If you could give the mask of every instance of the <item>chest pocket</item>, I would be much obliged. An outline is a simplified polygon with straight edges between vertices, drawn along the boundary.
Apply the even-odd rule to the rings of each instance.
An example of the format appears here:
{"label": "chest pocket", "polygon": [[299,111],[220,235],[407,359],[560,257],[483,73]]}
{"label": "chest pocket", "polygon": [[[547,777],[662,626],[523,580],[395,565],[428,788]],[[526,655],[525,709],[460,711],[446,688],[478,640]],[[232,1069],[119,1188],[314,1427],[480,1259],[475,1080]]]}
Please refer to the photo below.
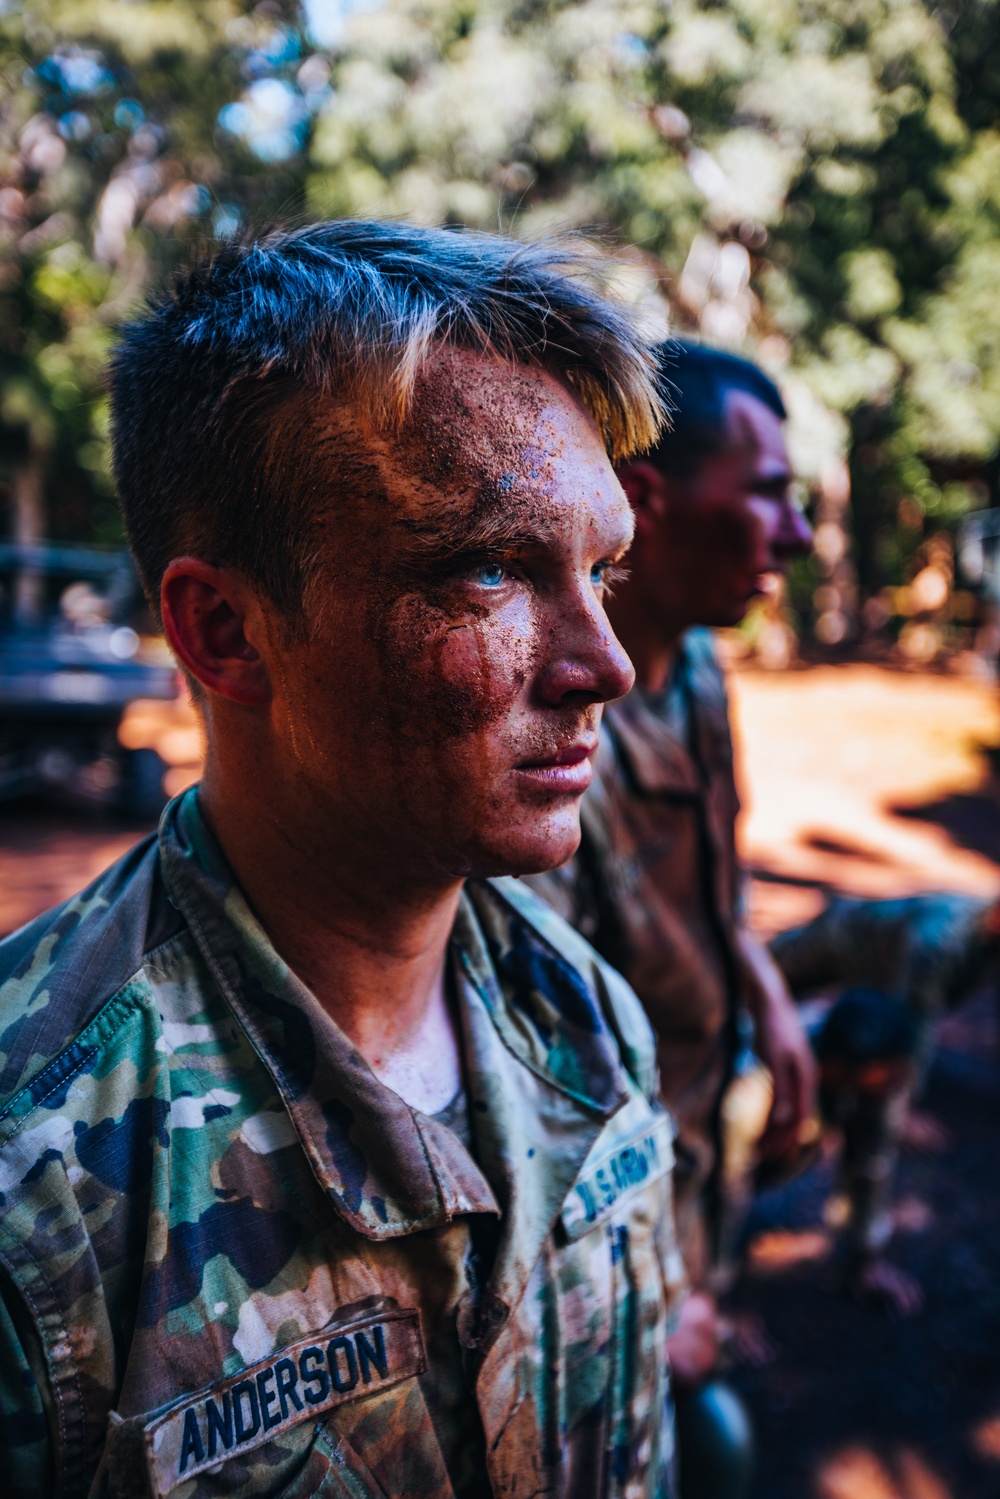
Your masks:
{"label": "chest pocket", "polygon": [[[267,1359],[159,1411],[127,1420],[111,1415],[107,1444],[108,1491],[114,1499],[151,1495],[158,1499],[258,1498],[291,1499],[317,1494],[357,1499],[381,1499],[385,1491],[377,1476],[390,1441],[416,1458],[426,1442],[437,1448],[417,1378],[427,1369],[418,1312],[393,1310],[334,1326],[290,1344]],[[427,1494],[448,1493],[433,1486]]]}
{"label": "chest pocket", "polygon": [[[567,1245],[559,1256],[557,1301],[562,1344],[567,1354],[565,1418],[570,1437],[570,1470],[565,1476],[567,1494],[631,1495],[636,1482],[646,1485],[650,1469],[668,1461],[670,1430],[666,1383],[666,1342],[671,1304],[679,1288],[680,1264],[674,1243],[670,1196],[670,1175],[673,1163],[673,1124],[667,1114],[652,1114],[644,1101],[636,1099],[622,1112],[632,1120],[615,1121],[611,1140],[599,1141],[571,1189],[560,1218]],[[595,1472],[603,1473],[603,1484],[595,1484]]]}

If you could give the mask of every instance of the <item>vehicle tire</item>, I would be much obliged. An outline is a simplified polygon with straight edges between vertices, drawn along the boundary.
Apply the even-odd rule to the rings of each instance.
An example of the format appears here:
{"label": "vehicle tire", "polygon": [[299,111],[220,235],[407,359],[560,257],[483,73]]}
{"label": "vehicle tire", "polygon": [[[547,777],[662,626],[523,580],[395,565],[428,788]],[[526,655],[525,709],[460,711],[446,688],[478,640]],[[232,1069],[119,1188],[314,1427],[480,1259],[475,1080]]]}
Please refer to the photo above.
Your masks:
{"label": "vehicle tire", "polygon": [[123,774],[120,797],[120,809],[125,816],[145,820],[154,820],[158,818],[168,798],[163,785],[167,765],[153,749],[143,748],[124,752],[122,763]]}

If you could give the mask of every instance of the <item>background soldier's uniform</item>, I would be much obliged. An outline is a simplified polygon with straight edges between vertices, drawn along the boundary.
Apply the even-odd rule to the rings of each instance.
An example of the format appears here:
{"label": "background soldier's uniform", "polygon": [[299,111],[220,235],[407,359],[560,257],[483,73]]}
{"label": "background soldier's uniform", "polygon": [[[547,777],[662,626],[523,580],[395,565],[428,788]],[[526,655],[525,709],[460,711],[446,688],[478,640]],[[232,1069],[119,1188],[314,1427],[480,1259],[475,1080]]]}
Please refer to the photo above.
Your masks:
{"label": "background soldier's uniform", "polygon": [[770,948],[796,996],[857,984],[867,984],[905,998],[922,1021],[931,1021],[960,1003],[995,972],[1000,942],[1000,909],[995,901],[954,892],[944,892],[882,900],[835,897],[815,920],[776,936]]}
{"label": "background soldier's uniform", "polygon": [[513,880],[469,885],[451,944],[475,1160],[450,1128],[412,1109],[380,1083],[278,956],[251,915],[189,793],[168,809],[159,831],[81,895],[0,945],[0,1466],[9,1499],[86,1495],[263,1496],[465,1496],[496,1495],[665,1496],[671,1437],[664,1348],[679,1272],[670,1208],[671,1123],[657,1101],[654,1042],[635,996],[582,943]]}
{"label": "background soldier's uniform", "polygon": [[678,1234],[688,1272],[696,1285],[704,1279],[716,1251],[720,1106],[732,1066],[742,974],[734,933],[740,917],[740,880],[734,840],[738,807],[726,692],[709,630],[691,629],[683,637],[667,687],[658,693],[637,689],[605,709],[594,780],[582,806],[583,838],[578,856],[562,869],[532,878],[530,882],[624,974],[641,999],[657,1033],[663,1096],[677,1120],[675,1194]]}
{"label": "background soldier's uniform", "polygon": [[[997,903],[953,891],[882,900],[835,897],[813,921],[777,935],[770,946],[796,998],[827,994],[858,985],[870,986],[907,1003],[916,1021],[914,1050],[920,1071],[928,1065],[933,1045],[933,1022],[948,1009],[954,1008],[990,979],[995,981],[1000,950]],[[849,1245],[863,1253],[878,1252],[891,1237],[891,1185],[898,1152],[899,1126],[906,1111],[910,1087],[898,1094],[879,1097],[844,1088],[824,1098],[824,1114],[841,1129],[844,1141],[835,1206],[843,1218]]]}
{"label": "background soldier's uniform", "polygon": [[[683,636],[669,682],[658,694],[638,689],[606,708],[593,785],[582,802],[582,847],[569,865],[529,881],[621,971],[640,997],[659,1037],[663,1096],[677,1120],[675,1187],[678,1234],[686,1265],[695,1284],[703,1279],[722,1243],[719,1116],[737,1042],[736,1017],[744,989],[754,981],[744,970],[733,936],[741,918],[741,882],[734,842],[738,808],[725,684],[708,629],[691,629]],[[997,946],[992,904],[957,894],[889,901],[835,900],[816,920],[776,938],[770,948],[796,997],[863,983],[905,998],[927,1020],[968,993],[994,959]],[[826,1118],[844,1131],[840,1208],[850,1244],[867,1252],[883,1247],[889,1227],[887,1203],[905,1094],[873,1099],[844,1092],[826,1097]]]}

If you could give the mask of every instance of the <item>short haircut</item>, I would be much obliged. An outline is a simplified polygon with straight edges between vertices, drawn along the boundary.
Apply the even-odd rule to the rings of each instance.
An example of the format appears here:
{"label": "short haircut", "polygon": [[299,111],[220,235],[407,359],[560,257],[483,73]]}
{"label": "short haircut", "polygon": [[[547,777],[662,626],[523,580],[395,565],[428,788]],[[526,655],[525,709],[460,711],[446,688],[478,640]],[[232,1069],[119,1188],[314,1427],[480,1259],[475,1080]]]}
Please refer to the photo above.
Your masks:
{"label": "short haircut", "polygon": [[317,395],[350,409],[364,428],[397,429],[404,421],[416,381],[435,346],[446,344],[544,368],[575,391],[594,419],[615,461],[654,442],[661,418],[655,355],[631,313],[594,289],[595,258],[582,247],[519,243],[494,235],[422,228],[403,223],[341,221],[270,233],[226,246],[181,274],[170,293],[153,300],[121,336],[110,367],[113,465],[126,530],[145,589],[155,610],[163,573],[171,558],[191,552],[218,566],[233,566],[271,599],[291,622],[299,622],[309,577],[318,493],[346,495],[371,472],[362,437],[325,451],[323,481],[319,486],[304,449],[302,395]]}
{"label": "short haircut", "polygon": [[784,421],[788,415],[777,386],[758,366],[740,356],[698,344],[673,339],[658,346],[661,391],[671,419],[647,457],[663,472],[684,477],[695,473],[704,459],[721,448],[726,418],[726,397],[733,390],[748,392]]}
{"label": "short haircut", "polygon": [[821,1062],[835,1061],[852,1066],[911,1059],[916,1053],[919,1037],[917,1021],[911,1008],[897,995],[867,986],[856,986],[845,991],[829,1013],[816,1041],[816,1050]]}

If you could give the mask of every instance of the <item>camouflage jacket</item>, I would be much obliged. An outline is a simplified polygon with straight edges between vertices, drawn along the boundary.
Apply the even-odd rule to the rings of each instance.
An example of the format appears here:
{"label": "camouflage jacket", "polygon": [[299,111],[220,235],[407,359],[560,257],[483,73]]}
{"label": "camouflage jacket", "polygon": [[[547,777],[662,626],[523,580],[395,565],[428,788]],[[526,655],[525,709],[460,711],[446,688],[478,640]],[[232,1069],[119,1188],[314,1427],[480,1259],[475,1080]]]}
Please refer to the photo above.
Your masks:
{"label": "camouflage jacket", "polygon": [[668,686],[656,694],[637,689],[605,710],[594,780],[582,806],[583,839],[577,857],[560,869],[528,881],[624,975],[639,997],[657,1033],[663,1095],[678,1123],[676,1178],[678,1224],[689,1269],[700,1280],[709,1253],[703,1209],[718,1158],[718,1110],[731,1067],[736,1007],[743,978],[735,937],[739,916],[740,877],[735,850],[735,824],[738,811],[726,690],[709,630],[692,629],[683,637]]}
{"label": "camouflage jacket", "polygon": [[[237,890],[190,792],[166,810],[160,829],[82,894],[0,944],[0,1458],[10,1499],[249,1496],[447,1499],[457,1487],[443,1460],[473,1396],[480,1457],[496,1495],[655,1496],[667,1494],[671,1431],[664,1344],[678,1270],[670,1206],[671,1124],[656,1102],[655,1049],[641,1010],[625,985],[515,880],[469,886],[451,941],[477,1160],[452,1133],[383,1086],[277,955]],[[469,1243],[490,1239],[492,1272],[477,1292]]]}

